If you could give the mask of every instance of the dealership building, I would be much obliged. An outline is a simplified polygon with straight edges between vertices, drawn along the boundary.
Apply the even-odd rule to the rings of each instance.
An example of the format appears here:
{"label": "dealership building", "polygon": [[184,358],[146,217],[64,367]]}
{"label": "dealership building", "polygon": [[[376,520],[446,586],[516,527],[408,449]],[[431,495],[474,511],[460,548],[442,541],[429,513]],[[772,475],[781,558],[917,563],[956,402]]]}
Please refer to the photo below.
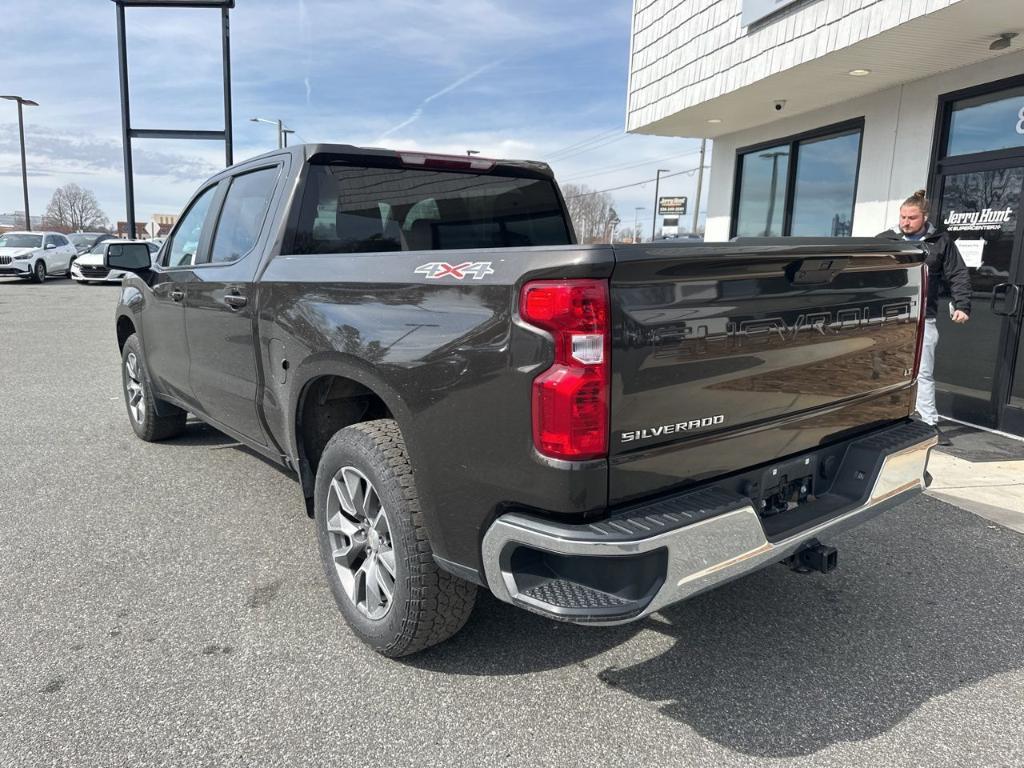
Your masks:
{"label": "dealership building", "polygon": [[634,0],[626,130],[637,133],[714,139],[707,203],[706,240],[722,241],[735,236],[869,236],[896,225],[900,203],[917,189],[926,187],[933,202],[932,219],[952,232],[970,269],[973,293],[971,322],[954,327],[940,300],[940,343],[936,371],[939,413],[975,424],[1024,435],[1024,236],[1021,213],[1024,176],[1024,33],[1024,0]]}

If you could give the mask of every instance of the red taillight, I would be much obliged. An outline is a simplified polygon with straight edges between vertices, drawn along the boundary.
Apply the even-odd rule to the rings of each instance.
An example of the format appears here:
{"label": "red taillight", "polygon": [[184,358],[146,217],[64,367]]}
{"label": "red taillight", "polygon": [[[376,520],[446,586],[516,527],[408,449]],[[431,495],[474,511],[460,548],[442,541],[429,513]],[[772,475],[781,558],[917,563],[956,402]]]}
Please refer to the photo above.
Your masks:
{"label": "red taillight", "polygon": [[520,299],[520,314],[524,321],[552,333],[555,350],[553,365],[534,380],[532,413],[534,445],[539,452],[548,457],[570,460],[583,460],[607,456],[608,445],[609,331],[608,282],[601,280],[533,281],[523,287]]}
{"label": "red taillight", "polygon": [[921,363],[925,331],[928,293],[928,284],[929,274],[927,265],[921,264],[921,281],[919,315],[917,327],[917,334],[913,374],[914,381],[918,378]]}

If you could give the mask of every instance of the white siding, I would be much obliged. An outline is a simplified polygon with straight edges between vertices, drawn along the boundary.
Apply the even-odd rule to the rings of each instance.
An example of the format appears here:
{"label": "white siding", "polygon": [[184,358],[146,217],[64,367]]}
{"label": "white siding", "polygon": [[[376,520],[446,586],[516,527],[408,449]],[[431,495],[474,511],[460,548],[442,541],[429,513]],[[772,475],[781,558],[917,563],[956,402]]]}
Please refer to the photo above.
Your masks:
{"label": "white siding", "polygon": [[631,131],[685,109],[749,85],[757,81],[847,47],[899,25],[958,3],[962,0],[806,0],[746,29],[740,25],[742,0],[634,0],[626,129]]}
{"label": "white siding", "polygon": [[739,148],[800,133],[847,120],[864,117],[865,123],[853,229],[853,236],[870,236],[894,225],[899,204],[916,189],[927,186],[938,98],[942,94],[1024,73],[1024,53],[1015,53],[975,65],[920,80],[844,103],[753,129],[717,137],[714,143],[714,156],[710,176],[706,238],[710,241],[721,241],[729,238],[736,154]]}

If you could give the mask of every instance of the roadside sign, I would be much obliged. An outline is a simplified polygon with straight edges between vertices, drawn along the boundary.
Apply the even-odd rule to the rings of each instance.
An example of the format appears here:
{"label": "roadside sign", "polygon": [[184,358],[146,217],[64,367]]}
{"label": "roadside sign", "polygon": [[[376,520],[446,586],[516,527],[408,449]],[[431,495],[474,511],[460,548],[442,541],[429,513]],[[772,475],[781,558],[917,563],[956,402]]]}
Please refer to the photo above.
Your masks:
{"label": "roadside sign", "polygon": [[658,211],[659,215],[685,215],[687,210],[687,197],[683,196],[681,197],[659,197]]}

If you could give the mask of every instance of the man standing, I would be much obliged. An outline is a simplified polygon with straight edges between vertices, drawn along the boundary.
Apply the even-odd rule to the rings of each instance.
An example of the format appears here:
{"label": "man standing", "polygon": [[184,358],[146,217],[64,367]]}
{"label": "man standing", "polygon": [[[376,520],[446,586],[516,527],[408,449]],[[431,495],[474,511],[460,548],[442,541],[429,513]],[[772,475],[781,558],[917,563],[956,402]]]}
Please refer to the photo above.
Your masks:
{"label": "man standing", "polygon": [[926,263],[929,273],[925,331],[918,382],[916,409],[922,420],[935,428],[940,445],[950,445],[949,441],[938,428],[938,414],[936,409],[934,375],[935,352],[939,337],[936,322],[940,281],[945,281],[953,298],[952,321],[958,324],[967,323],[971,309],[971,285],[968,270],[954,242],[947,232],[937,230],[928,218],[930,204],[924,190],[919,190],[901,204],[898,228],[881,233],[879,237],[896,240],[919,241],[927,252]]}

